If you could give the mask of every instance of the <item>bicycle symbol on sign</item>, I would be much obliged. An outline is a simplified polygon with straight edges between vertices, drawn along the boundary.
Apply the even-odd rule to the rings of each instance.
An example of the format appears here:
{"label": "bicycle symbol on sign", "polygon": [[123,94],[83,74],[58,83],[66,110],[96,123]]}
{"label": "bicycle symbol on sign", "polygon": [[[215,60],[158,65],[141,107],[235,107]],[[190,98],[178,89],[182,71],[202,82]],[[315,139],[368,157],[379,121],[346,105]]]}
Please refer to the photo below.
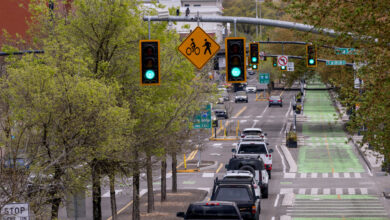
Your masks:
{"label": "bicycle symbol on sign", "polygon": [[191,38],[192,44],[191,42],[191,47],[187,47],[186,52],[187,55],[191,55],[191,53],[195,53],[195,55],[199,55],[200,51],[200,49],[198,46],[197,48],[193,38]]}

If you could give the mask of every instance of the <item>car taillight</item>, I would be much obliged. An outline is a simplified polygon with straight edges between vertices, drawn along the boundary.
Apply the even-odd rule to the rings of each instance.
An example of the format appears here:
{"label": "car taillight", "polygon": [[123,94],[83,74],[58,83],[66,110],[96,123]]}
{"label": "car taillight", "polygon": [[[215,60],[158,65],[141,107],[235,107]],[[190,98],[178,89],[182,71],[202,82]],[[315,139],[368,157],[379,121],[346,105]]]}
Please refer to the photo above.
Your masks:
{"label": "car taillight", "polygon": [[278,100],[278,102],[281,102],[281,100]]}
{"label": "car taillight", "polygon": [[255,183],[254,186],[255,190],[257,187],[257,185]]}
{"label": "car taillight", "polygon": [[206,203],[206,206],[214,206],[214,205],[218,206],[220,204],[218,203]]}
{"label": "car taillight", "polygon": [[245,136],[246,135],[241,135],[241,138],[244,138]]}
{"label": "car taillight", "polygon": [[256,206],[252,206],[252,214],[256,214]]}
{"label": "car taillight", "polygon": [[273,155],[269,154],[266,154],[266,157],[271,157]]}

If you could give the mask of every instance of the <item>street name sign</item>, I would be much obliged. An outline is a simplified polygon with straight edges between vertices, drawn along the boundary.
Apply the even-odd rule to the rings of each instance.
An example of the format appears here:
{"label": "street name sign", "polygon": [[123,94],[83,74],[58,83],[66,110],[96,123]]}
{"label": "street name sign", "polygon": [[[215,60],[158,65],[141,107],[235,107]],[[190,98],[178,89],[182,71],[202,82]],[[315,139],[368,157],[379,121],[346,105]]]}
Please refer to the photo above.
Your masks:
{"label": "street name sign", "polygon": [[199,69],[203,68],[203,66],[220,50],[220,45],[213,40],[202,28],[198,27],[191,32],[178,48],[179,51],[194,65]]}
{"label": "street name sign", "polygon": [[326,63],[326,65],[345,65],[346,63],[346,61],[344,60],[327,60]]}
{"label": "street name sign", "polygon": [[260,73],[259,76],[259,80],[260,84],[269,84],[270,82],[270,78],[269,73]]}
{"label": "street name sign", "polygon": [[335,48],[335,51],[337,55],[356,55],[357,53],[355,48]]}
{"label": "street name sign", "polygon": [[6,220],[10,219],[15,220],[29,220],[29,204],[27,203],[9,203],[11,204],[7,204],[2,207],[1,212],[2,220]]}
{"label": "street name sign", "polygon": [[283,56],[278,56],[277,62],[278,64],[278,66],[286,66],[288,62],[288,56],[282,55]]}
{"label": "street name sign", "polygon": [[287,71],[294,71],[294,62],[288,62],[287,65]]}
{"label": "street name sign", "polygon": [[201,109],[199,114],[195,115],[195,116],[193,120],[193,128],[196,129],[206,128],[210,128],[212,127],[211,114],[211,105],[209,104],[206,105],[202,107],[204,108]]}

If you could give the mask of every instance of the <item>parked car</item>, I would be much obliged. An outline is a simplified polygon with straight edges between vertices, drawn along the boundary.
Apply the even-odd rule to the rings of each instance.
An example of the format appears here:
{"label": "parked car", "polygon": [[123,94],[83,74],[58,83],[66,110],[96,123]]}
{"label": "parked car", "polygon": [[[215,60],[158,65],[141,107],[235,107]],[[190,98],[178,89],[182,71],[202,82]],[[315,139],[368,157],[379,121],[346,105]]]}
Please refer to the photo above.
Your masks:
{"label": "parked car", "polygon": [[210,201],[224,201],[235,202],[240,211],[241,216],[245,219],[249,219],[258,220],[260,215],[261,210],[260,197],[256,196],[254,186],[252,185],[252,181],[248,180],[233,181],[231,180],[219,180],[216,177],[214,184]]}
{"label": "parked car", "polygon": [[269,107],[271,107],[273,105],[280,105],[278,106],[283,107],[283,104],[281,96],[270,96],[269,101]]}
{"label": "parked car", "polygon": [[228,116],[227,110],[225,105],[221,104],[215,104],[217,105],[213,105],[212,110],[215,114],[215,115],[217,118],[221,118],[221,117],[227,120]]}
{"label": "parked car", "polygon": [[258,185],[260,186],[261,194],[262,198],[268,198],[268,188],[269,178],[268,173],[265,168],[265,166],[262,160],[258,158],[231,158],[228,164],[224,167],[229,171],[226,173],[233,172],[229,176],[234,177],[234,172],[239,172],[241,176],[245,176],[245,174],[240,172],[242,172],[250,172]]}
{"label": "parked car", "polygon": [[269,144],[262,141],[255,141],[251,142],[251,141],[247,142],[245,141],[238,144],[236,149],[232,149],[233,155],[234,157],[239,158],[261,158],[265,165],[265,169],[267,170],[269,178],[271,179],[272,161],[272,157],[273,149],[268,149],[267,145],[269,145]]}
{"label": "parked car", "polygon": [[186,213],[182,212],[177,212],[176,216],[182,218],[190,220],[210,219],[217,220],[223,220],[227,219],[234,220],[243,220],[240,214],[240,212],[235,202],[223,201],[211,201],[207,202],[198,202],[190,204],[188,208]]}
{"label": "parked car", "polygon": [[237,93],[236,91],[235,99],[235,103],[240,102],[244,102],[248,103],[248,96],[246,92],[244,91],[238,91]]}
{"label": "parked car", "polygon": [[248,87],[247,85],[245,89],[247,93],[251,93],[249,92],[253,93],[256,93],[257,89],[257,87],[253,85],[248,85]]}

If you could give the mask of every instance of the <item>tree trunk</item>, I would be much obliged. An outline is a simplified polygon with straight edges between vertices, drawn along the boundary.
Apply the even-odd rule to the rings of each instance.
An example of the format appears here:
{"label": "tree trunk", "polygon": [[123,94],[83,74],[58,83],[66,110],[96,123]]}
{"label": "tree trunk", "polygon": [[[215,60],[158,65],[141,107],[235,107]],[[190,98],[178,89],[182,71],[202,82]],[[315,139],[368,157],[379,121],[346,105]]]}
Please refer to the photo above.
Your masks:
{"label": "tree trunk", "polygon": [[61,201],[61,197],[58,195],[59,191],[59,180],[62,173],[61,169],[60,169],[59,165],[55,165],[54,182],[54,184],[50,186],[50,190],[51,208],[51,219],[58,219],[58,214],[59,208]]}
{"label": "tree trunk", "polygon": [[136,148],[135,147],[134,154],[134,158],[133,177],[133,199],[132,216],[132,220],[140,220],[140,171],[138,159],[138,152]]}
{"label": "tree trunk", "polygon": [[109,173],[110,189],[110,196],[111,204],[112,220],[117,220],[117,209],[116,204],[115,187],[115,172],[113,171]]}
{"label": "tree trunk", "polygon": [[161,162],[161,202],[165,201],[166,199],[166,170],[167,166],[166,159],[166,154],[164,154],[164,155]]}
{"label": "tree trunk", "polygon": [[150,213],[154,211],[154,197],[153,186],[152,161],[151,155],[148,154],[147,157],[147,165],[146,169],[147,181],[147,187],[148,193],[147,191],[148,197],[148,201],[147,212]]}
{"label": "tree trunk", "polygon": [[175,193],[177,192],[177,169],[176,171],[177,163],[177,159],[176,154],[174,151],[171,155],[172,159],[172,192]]}
{"label": "tree trunk", "polygon": [[101,200],[101,192],[100,173],[99,164],[97,160],[98,159],[94,159],[92,163],[92,171],[91,169],[92,175],[92,192],[93,212],[93,220],[102,220]]}
{"label": "tree trunk", "polygon": [[54,194],[51,194],[51,196],[55,198],[52,199],[51,206],[51,219],[58,219],[58,215],[59,207],[61,202],[61,198],[57,198],[59,197]]}

